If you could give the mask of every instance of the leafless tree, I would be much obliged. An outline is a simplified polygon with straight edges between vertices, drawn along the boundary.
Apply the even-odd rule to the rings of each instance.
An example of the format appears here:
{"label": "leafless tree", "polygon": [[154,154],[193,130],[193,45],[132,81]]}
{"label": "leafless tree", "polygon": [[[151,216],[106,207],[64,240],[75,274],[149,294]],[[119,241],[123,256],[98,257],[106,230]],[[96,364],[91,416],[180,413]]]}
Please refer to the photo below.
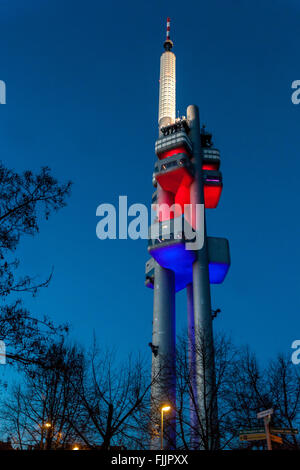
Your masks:
{"label": "leafless tree", "polygon": [[[66,199],[70,193],[71,182],[60,185],[50,172],[50,168],[44,167],[36,176],[30,171],[18,173],[7,168],[0,162],[0,297],[2,301],[0,308],[0,339],[6,343],[7,359],[17,361],[21,364],[27,364],[34,359],[37,360],[45,346],[43,341],[46,336],[53,335],[66,329],[66,327],[56,328],[51,321],[45,317],[37,319],[33,317],[28,310],[24,308],[20,299],[16,300],[16,295],[20,295],[25,292],[35,295],[40,288],[48,286],[52,273],[45,280],[37,280],[31,275],[21,277],[16,273],[20,261],[14,257],[14,253],[23,235],[33,236],[38,233],[41,219],[50,217],[51,212],[55,212],[66,205]],[[14,293],[14,301],[9,301],[9,295]]]}
{"label": "leafless tree", "polygon": [[[267,378],[270,391],[270,400],[272,403],[275,411],[273,419],[274,425],[278,428],[295,428],[300,430],[300,371],[291,361],[290,357],[282,355],[279,355],[276,360],[272,361],[271,362],[267,370]],[[300,450],[300,440],[299,435],[291,434],[293,435],[282,435],[283,441],[283,448]]]}
{"label": "leafless tree", "polygon": [[6,434],[10,436],[15,446],[20,449],[27,449],[31,447],[45,450],[63,448],[70,442],[76,441],[70,421],[76,421],[79,408],[78,398],[74,390],[74,384],[79,371],[82,366],[82,353],[74,347],[68,347],[62,342],[50,345],[46,355],[47,359],[42,366],[36,364],[25,370],[23,384],[14,387],[10,396],[1,407],[0,413],[2,425]]}
{"label": "leafless tree", "polygon": [[[130,357],[122,363],[112,351],[102,351],[95,345],[85,357],[75,348],[67,348],[63,342],[51,346],[46,354],[47,360],[42,366],[37,364],[26,370],[26,386],[16,387],[13,394],[1,409],[1,421],[6,427],[6,433],[13,437],[15,445],[22,448],[32,445],[39,448],[53,449],[64,448],[68,442],[80,442],[85,448],[106,450],[116,445],[132,449],[148,449],[153,416],[150,407],[150,388],[149,365],[141,358],[134,359]],[[214,344],[215,369],[214,378],[214,393],[201,410],[195,392],[195,379],[190,360],[190,345],[181,336],[177,343],[177,382],[176,419],[177,449],[235,449],[264,447],[264,442],[245,443],[238,440],[241,429],[262,426],[256,416],[259,411],[272,407],[274,411],[271,426],[276,427],[298,428],[299,424],[300,398],[300,379],[297,367],[287,358],[280,356],[265,367],[260,367],[254,354],[247,348],[236,348],[227,337],[219,335]],[[299,437],[295,435],[282,435],[283,441],[282,449],[299,449]],[[205,380],[206,376],[203,372],[207,363],[207,354],[201,341],[196,352],[199,360],[203,361],[200,379]],[[211,383],[202,389],[208,390]]]}
{"label": "leafless tree", "polygon": [[125,362],[119,363],[114,352],[110,351],[102,352],[95,344],[87,359],[80,378],[80,383],[77,383],[76,389],[80,402],[80,408],[79,419],[70,419],[74,430],[87,447],[91,448],[100,447],[105,450],[109,449],[112,445],[125,446],[129,448],[146,448],[148,444],[148,436],[146,426],[148,416],[150,389],[151,384],[142,358],[133,359],[131,355]]}
{"label": "leafless tree", "polygon": [[[220,449],[264,448],[264,441],[247,443],[239,442],[239,433],[244,428],[263,427],[263,423],[257,420],[257,412],[273,407],[274,413],[271,424],[277,428],[298,428],[300,415],[300,376],[297,367],[286,357],[280,356],[265,367],[260,367],[255,354],[251,353],[248,347],[235,347],[230,340],[224,336],[217,336],[215,340],[215,394],[205,410],[205,421],[203,421],[203,410],[199,411],[194,384],[195,378],[191,373],[191,365],[189,359],[189,346],[186,340],[181,337],[178,342],[177,359],[177,403],[176,407],[177,425],[177,448],[192,449],[200,448],[211,449],[211,445]],[[283,441],[281,448],[299,448],[299,435],[282,435]],[[207,359],[205,350],[196,347],[197,358],[205,363]],[[215,399],[217,400],[218,426],[209,426],[212,419],[216,419],[215,410]],[[213,437],[207,434],[207,430],[213,433]],[[191,410],[195,411],[191,420]],[[205,381],[205,376],[200,378]]]}
{"label": "leafless tree", "polygon": [[[196,342],[194,346],[189,345],[184,335],[177,340],[177,403],[176,407],[177,425],[177,448],[183,448],[187,450],[194,450],[198,449],[211,450],[228,447],[229,442],[233,439],[235,432],[231,426],[231,417],[232,408],[227,399],[228,392],[231,386],[232,374],[232,365],[235,359],[237,352],[229,339],[221,335],[215,338],[214,349],[214,373],[212,378],[207,372],[209,361],[213,360],[208,355],[205,341]],[[198,379],[203,385],[203,404],[200,409],[196,390],[197,370],[202,372]],[[192,355],[201,367],[196,370],[191,361]],[[195,348],[193,353],[191,347]]]}

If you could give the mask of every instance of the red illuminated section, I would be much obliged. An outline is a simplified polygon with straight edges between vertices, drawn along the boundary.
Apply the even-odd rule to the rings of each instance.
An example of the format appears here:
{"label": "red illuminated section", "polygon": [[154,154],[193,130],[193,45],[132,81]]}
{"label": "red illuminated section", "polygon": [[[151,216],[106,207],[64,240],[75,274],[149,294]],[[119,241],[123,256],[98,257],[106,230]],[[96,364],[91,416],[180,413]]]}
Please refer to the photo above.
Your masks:
{"label": "red illuminated section", "polygon": [[211,186],[209,185],[204,184],[204,195],[205,207],[209,209],[213,209],[217,207],[222,191],[222,185]]}
{"label": "red illuminated section", "polygon": [[159,221],[169,220],[171,218],[178,217],[184,213],[184,206],[190,203],[190,186],[193,180],[193,178],[186,168],[182,167],[166,173],[162,174],[156,176],[157,181],[163,190],[159,203],[160,204],[164,203],[169,205],[178,204],[181,208],[177,207],[174,211],[161,210],[159,214]]}
{"label": "red illuminated section", "polygon": [[183,168],[177,168],[172,171],[162,174],[156,176],[157,181],[161,187],[165,190],[170,192],[174,194],[174,198],[181,185],[182,186],[189,187],[194,178],[190,174],[186,168],[182,167]]}
{"label": "red illuminated section", "polygon": [[202,167],[202,170],[218,170],[219,166],[217,163],[204,163]]}
{"label": "red illuminated section", "polygon": [[181,146],[174,149],[163,152],[158,155],[158,158],[161,160],[178,154],[183,153],[187,155],[189,155],[188,151],[187,150],[184,146]]}
{"label": "red illuminated section", "polygon": [[[158,219],[160,222],[181,216],[184,212],[185,205],[191,204],[191,185],[194,179],[186,167],[182,167],[163,173],[157,174],[156,179],[161,188],[158,204],[162,207],[159,209]],[[219,202],[222,191],[222,183],[218,184],[204,183],[204,197],[205,207],[208,209],[216,208]],[[184,146],[181,146],[174,149],[159,154],[159,159],[162,160],[178,154],[185,154],[191,156]],[[219,167],[219,162],[213,162],[211,163],[204,163],[202,167],[203,170],[217,171]],[[179,206],[172,210],[170,209],[174,204]]]}

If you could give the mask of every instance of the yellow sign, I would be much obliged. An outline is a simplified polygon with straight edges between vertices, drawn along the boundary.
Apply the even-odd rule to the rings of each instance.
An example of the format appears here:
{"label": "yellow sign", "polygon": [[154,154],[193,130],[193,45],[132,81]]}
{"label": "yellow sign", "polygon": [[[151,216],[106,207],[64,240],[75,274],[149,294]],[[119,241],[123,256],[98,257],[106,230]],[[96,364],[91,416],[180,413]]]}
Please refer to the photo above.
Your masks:
{"label": "yellow sign", "polygon": [[278,436],[271,434],[270,433],[271,440],[277,443],[282,444],[283,442],[282,438]]}
{"label": "yellow sign", "polygon": [[255,434],[254,433],[250,434],[241,434],[240,437],[240,441],[248,441],[261,440],[265,440],[266,438],[266,434],[264,433],[259,433]]}

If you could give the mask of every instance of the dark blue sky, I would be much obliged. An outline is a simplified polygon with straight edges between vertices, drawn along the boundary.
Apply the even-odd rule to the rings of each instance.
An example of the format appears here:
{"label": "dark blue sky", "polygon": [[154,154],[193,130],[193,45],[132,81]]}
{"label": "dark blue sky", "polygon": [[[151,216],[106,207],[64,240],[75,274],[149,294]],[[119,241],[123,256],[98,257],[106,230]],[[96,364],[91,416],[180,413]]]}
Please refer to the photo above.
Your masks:
{"label": "dark blue sky", "polygon": [[[214,328],[230,333],[237,343],[248,343],[263,361],[282,351],[289,352],[291,342],[300,337],[299,303],[299,202],[300,148],[299,135],[300,107],[291,103],[291,82],[300,78],[299,43],[300,8],[298,1],[234,1],[212,0],[208,2],[192,1],[111,2],[67,0],[2,0],[0,8],[1,79],[7,83],[7,104],[0,108],[1,157],[5,164],[19,171],[29,168],[37,171],[43,165],[49,165],[60,180],[71,179],[74,183],[72,195],[66,208],[41,225],[40,235],[33,239],[23,239],[18,250],[23,272],[46,276],[54,265],[54,277],[49,288],[41,292],[36,299],[26,298],[26,303],[35,314],[46,314],[58,322],[69,322],[73,325],[72,336],[87,345],[94,329],[100,344],[117,346],[121,353],[136,350],[149,354],[147,343],[151,340],[152,292],[144,287],[144,264],[147,258],[146,241],[101,241],[96,238],[96,207],[103,202],[117,203],[119,195],[128,195],[128,202],[150,203],[152,191],[151,176],[155,158],[154,147],[157,131],[159,57],[162,51],[166,15],[171,17],[171,34],[177,59],[177,109],[184,115],[187,104],[199,104],[202,119],[213,132],[215,145],[221,150],[224,188],[219,208],[208,214],[208,235],[225,236],[230,240],[232,265],[224,285],[212,287],[213,307],[223,309]],[[177,304],[178,331],[186,324],[185,293],[180,293]]]}

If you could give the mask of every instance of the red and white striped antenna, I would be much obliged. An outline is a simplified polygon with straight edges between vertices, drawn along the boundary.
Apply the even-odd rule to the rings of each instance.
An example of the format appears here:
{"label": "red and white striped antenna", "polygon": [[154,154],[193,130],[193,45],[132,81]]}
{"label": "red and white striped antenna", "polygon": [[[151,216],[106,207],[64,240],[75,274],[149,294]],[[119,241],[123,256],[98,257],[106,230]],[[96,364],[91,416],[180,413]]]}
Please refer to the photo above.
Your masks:
{"label": "red and white striped antenna", "polygon": [[166,40],[170,40],[170,19],[168,16],[167,21],[167,25],[166,36]]}
{"label": "red and white striped antenna", "polygon": [[170,19],[171,18],[167,17],[167,24],[166,35],[166,39],[164,43],[164,46],[165,50],[169,51],[173,47],[173,43],[170,38]]}

